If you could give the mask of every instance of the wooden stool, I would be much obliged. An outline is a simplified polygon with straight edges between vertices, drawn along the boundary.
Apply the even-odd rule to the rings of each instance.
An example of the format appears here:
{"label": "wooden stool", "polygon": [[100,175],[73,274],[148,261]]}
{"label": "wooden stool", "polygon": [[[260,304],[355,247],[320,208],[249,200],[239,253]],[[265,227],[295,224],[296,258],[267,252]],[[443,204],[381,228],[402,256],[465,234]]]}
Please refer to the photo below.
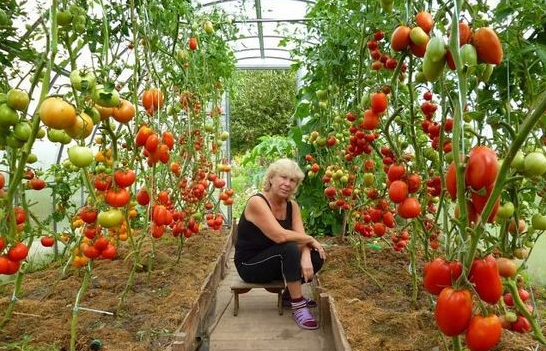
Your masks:
{"label": "wooden stool", "polygon": [[275,281],[268,283],[261,284],[257,283],[248,283],[239,278],[237,281],[233,282],[231,286],[231,290],[233,294],[234,300],[234,304],[233,315],[236,316],[238,315],[239,303],[239,294],[243,294],[249,291],[254,288],[262,288],[272,293],[277,293],[277,304],[279,316],[283,314],[282,293],[285,288],[284,281]]}

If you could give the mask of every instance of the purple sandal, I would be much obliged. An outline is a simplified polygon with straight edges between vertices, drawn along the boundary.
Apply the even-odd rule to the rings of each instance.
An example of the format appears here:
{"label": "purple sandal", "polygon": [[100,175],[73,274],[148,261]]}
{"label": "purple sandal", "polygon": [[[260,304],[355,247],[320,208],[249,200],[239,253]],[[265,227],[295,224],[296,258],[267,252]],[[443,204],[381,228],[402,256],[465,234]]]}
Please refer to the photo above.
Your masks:
{"label": "purple sandal", "polygon": [[319,328],[319,326],[317,322],[307,307],[303,307],[296,310],[292,312],[294,319],[298,325],[300,327],[307,330],[314,330]]}

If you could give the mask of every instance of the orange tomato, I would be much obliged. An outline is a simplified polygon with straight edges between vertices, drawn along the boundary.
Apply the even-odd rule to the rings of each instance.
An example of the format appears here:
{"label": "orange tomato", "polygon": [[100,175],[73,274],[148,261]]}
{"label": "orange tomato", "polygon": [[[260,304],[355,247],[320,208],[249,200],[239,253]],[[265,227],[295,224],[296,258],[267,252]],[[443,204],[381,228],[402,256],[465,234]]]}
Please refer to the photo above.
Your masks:
{"label": "orange tomato", "polygon": [[74,139],[83,140],[92,133],[94,125],[92,120],[90,116],[83,112],[78,116],[77,116],[74,123],[70,126],[64,129],[67,134]]}
{"label": "orange tomato", "polygon": [[71,104],[58,97],[49,97],[44,100],[40,106],[39,111],[40,118],[44,125],[54,129],[64,129],[69,127],[76,122],[76,110]]}
{"label": "orange tomato", "polygon": [[409,27],[405,26],[398,26],[392,34],[391,39],[391,47],[394,51],[398,52],[403,50],[407,48],[409,46],[410,42],[410,35],[409,35],[411,30]]}
{"label": "orange tomato", "polygon": [[119,107],[113,109],[113,118],[117,121],[121,123],[127,123],[133,119],[135,115],[135,107],[131,102],[122,99]]}

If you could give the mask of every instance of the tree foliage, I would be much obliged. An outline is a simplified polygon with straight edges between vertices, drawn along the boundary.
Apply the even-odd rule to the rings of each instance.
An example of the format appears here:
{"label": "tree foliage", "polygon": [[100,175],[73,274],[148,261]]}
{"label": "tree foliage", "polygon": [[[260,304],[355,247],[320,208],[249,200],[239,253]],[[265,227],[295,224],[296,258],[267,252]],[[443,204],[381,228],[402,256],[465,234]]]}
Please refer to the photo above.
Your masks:
{"label": "tree foliage", "polygon": [[231,95],[231,145],[234,153],[242,153],[251,149],[259,143],[259,137],[267,135],[287,135],[291,122],[291,116],[294,109],[296,88],[295,74],[289,71],[277,70],[267,70],[265,71],[239,71],[236,75]]}

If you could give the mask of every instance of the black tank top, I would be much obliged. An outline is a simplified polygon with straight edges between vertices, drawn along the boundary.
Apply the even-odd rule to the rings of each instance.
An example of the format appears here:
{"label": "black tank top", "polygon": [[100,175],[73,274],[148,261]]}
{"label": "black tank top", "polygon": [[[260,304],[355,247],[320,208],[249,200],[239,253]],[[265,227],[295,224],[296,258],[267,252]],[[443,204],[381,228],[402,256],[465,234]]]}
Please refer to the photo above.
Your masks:
{"label": "black tank top", "polygon": [[[247,220],[243,212],[237,227],[237,241],[235,245],[235,249],[234,262],[245,262],[260,252],[276,244],[274,241],[269,238],[253,223]],[[287,205],[286,216],[284,220],[277,220],[284,229],[292,229],[292,204],[290,200],[287,200]],[[252,196],[258,196],[264,199],[271,210],[271,206],[263,194],[259,193]]]}

